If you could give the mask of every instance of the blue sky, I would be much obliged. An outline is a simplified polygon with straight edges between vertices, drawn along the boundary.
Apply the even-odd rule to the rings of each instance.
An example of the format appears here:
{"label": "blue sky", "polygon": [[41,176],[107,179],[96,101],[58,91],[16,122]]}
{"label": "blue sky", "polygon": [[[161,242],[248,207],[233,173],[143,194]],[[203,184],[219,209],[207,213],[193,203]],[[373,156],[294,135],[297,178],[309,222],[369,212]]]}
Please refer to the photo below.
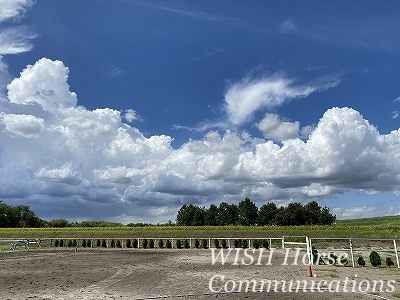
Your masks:
{"label": "blue sky", "polygon": [[400,133],[399,129],[400,91],[398,80],[400,76],[400,4],[396,1],[201,1],[57,1],[1,0],[0,7],[0,198],[8,204],[28,204],[41,218],[77,220],[99,219],[121,222],[164,222],[175,219],[177,210],[184,204],[191,203],[207,207],[225,201],[236,204],[247,196],[259,206],[271,201],[283,206],[295,200],[304,203],[314,200],[331,208],[339,219],[400,214]]}

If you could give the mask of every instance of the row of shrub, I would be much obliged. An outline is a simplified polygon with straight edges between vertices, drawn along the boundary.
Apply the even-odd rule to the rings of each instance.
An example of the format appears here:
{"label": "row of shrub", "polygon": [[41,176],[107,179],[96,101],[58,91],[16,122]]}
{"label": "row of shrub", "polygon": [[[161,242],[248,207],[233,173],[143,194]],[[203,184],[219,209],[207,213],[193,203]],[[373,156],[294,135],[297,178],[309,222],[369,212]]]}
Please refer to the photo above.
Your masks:
{"label": "row of shrub", "polygon": [[[66,242],[62,239],[57,239],[53,242],[55,247],[78,247],[78,241],[75,239],[71,239]],[[267,240],[252,240],[252,247],[256,249],[261,248],[269,249],[269,244]],[[234,248],[249,248],[249,240],[245,239],[237,239],[233,241]],[[207,239],[194,239],[194,247],[198,249],[203,248],[205,249],[209,247]],[[141,247],[145,249],[150,248],[155,248],[155,239],[141,239]],[[176,248],[180,249],[184,248],[186,249],[190,248],[190,244],[189,240],[182,240],[178,239],[176,242]],[[214,239],[213,242],[215,248],[228,248],[227,241],[225,240]],[[172,248],[172,242],[169,240],[164,241],[163,239],[158,239],[158,248]],[[138,240],[136,239],[131,240],[127,238],[126,243],[126,248],[138,248]],[[122,248],[122,244],[120,240],[111,239],[109,247],[114,248]],[[93,246],[107,248],[107,242],[104,238],[103,240],[97,239]],[[82,239],[81,242],[80,247],[92,247],[92,241],[89,239]]]}
{"label": "row of shrub", "polygon": [[[382,265],[382,260],[380,256],[376,251],[372,251],[369,256],[369,260],[371,265],[374,267],[378,267]],[[318,257],[318,252],[314,247],[312,250],[314,264],[326,264],[326,262],[320,256],[319,260],[321,261],[317,262]],[[334,253],[330,253],[327,258],[330,264],[337,264],[338,262],[338,256]],[[357,259],[357,264],[362,267],[366,266],[366,262],[362,255],[359,255]],[[394,265],[394,263],[391,257],[387,257],[385,261],[386,267],[390,267]],[[341,265],[345,266],[349,263],[347,258],[343,257],[341,257],[340,262]]]}

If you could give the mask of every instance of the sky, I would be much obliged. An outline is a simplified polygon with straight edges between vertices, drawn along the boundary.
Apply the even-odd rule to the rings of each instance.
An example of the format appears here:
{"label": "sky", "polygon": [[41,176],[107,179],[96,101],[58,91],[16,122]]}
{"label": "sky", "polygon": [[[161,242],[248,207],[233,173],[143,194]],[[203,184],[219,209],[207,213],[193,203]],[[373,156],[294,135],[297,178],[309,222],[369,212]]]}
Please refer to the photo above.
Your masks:
{"label": "sky", "polygon": [[0,200],[10,205],[27,204],[42,219],[48,220],[65,218],[70,221],[101,220],[124,223],[175,221],[178,210],[184,203],[205,206],[225,202],[237,204],[247,196],[259,207],[269,202],[285,206],[292,202],[306,203],[316,200],[321,207],[327,206],[340,219],[400,214],[400,2],[362,0],[348,1],[270,1],[218,0],[210,1],[72,0],[0,0]]}

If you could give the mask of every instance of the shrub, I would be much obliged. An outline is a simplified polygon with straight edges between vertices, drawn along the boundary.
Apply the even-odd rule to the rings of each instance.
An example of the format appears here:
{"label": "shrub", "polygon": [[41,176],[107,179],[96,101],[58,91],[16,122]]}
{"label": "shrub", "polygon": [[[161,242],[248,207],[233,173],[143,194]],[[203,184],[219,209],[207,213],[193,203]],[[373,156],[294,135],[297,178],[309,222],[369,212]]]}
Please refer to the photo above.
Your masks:
{"label": "shrub", "polygon": [[234,247],[237,248],[241,247],[241,240],[234,240]]}
{"label": "shrub", "polygon": [[154,244],[155,246],[154,242],[154,241],[155,240],[151,239],[149,241],[149,248],[154,248]]}
{"label": "shrub", "polygon": [[72,242],[73,244],[72,240],[68,240],[67,246],[70,247],[72,247]]}
{"label": "shrub", "polygon": [[161,239],[159,239],[158,243],[158,247],[161,248],[163,248],[164,244],[163,240]]}
{"label": "shrub", "polygon": [[135,238],[132,242],[132,247],[134,248],[138,248],[138,240],[136,239]]}
{"label": "shrub", "polygon": [[338,258],[336,254],[331,252],[329,255],[328,260],[330,265],[331,264],[333,265],[337,263],[337,258]]}
{"label": "shrub", "polygon": [[202,241],[202,247],[205,249],[207,249],[207,241],[208,240],[204,239]]}
{"label": "shrub", "polygon": [[59,245],[60,247],[64,247],[64,241],[65,240],[61,239]]}
{"label": "shrub", "polygon": [[86,242],[86,246],[89,247],[93,246],[92,245],[91,241],[89,238]]}
{"label": "shrub", "polygon": [[357,260],[357,264],[360,266],[365,266],[366,263],[363,257],[360,255]]}
{"label": "shrub", "polygon": [[96,247],[100,247],[101,246],[101,242],[100,239],[97,239],[96,243]]}
{"label": "shrub", "polygon": [[117,248],[121,248],[122,247],[121,242],[122,241],[118,240],[116,242],[116,246]]}
{"label": "shrub", "polygon": [[245,239],[243,240],[242,241],[242,247],[243,249],[248,248],[248,241],[249,240]]}
{"label": "shrub", "polygon": [[179,249],[181,249],[181,241],[178,239],[176,242],[176,247]]}
{"label": "shrub", "polygon": [[254,250],[255,249],[259,249],[260,245],[260,244],[259,240],[253,240],[252,242]]}
{"label": "shrub", "polygon": [[266,240],[262,240],[261,242],[261,246],[266,249],[269,249],[269,242]]}
{"label": "shrub", "polygon": [[220,240],[216,239],[215,238],[214,243],[215,248],[219,248],[219,241]]}
{"label": "shrub", "polygon": [[145,250],[148,246],[148,240],[147,239],[143,239],[142,242],[142,246]]}
{"label": "shrub", "polygon": [[132,243],[130,239],[127,239],[126,242],[126,247],[128,248],[132,248]]}
{"label": "shrub", "polygon": [[172,244],[170,240],[167,240],[166,243],[166,248],[171,249],[172,248]]}
{"label": "shrub", "polygon": [[341,265],[343,266],[347,266],[349,261],[348,260],[346,257],[341,257],[340,262]]}
{"label": "shrub", "polygon": [[77,243],[78,244],[76,239],[75,238],[72,242],[72,247],[77,247]]}
{"label": "shrub", "polygon": [[54,246],[57,247],[59,246],[59,241],[57,238],[54,243]]}
{"label": "shrub", "polygon": [[222,240],[221,243],[222,248],[226,249],[227,248],[227,244],[226,240]]}
{"label": "shrub", "polygon": [[184,247],[185,249],[189,249],[190,247],[189,241],[187,240],[185,240],[184,243]]}
{"label": "shrub", "polygon": [[391,257],[387,257],[386,260],[386,266],[389,267],[390,267],[394,265],[394,263]]}
{"label": "shrub", "polygon": [[82,245],[81,243],[82,247],[86,247],[86,241],[84,238],[82,241]]}
{"label": "shrub", "polygon": [[195,248],[197,248],[197,250],[200,246],[200,241],[197,239],[195,239]]}
{"label": "shrub", "polygon": [[107,243],[105,239],[103,239],[101,243],[101,245],[104,249],[105,248],[107,247]]}
{"label": "shrub", "polygon": [[372,251],[369,257],[371,265],[375,267],[381,266],[382,262],[380,257],[379,255],[376,251]]}
{"label": "shrub", "polygon": [[114,239],[112,239],[111,242],[111,248],[115,248],[116,245]]}

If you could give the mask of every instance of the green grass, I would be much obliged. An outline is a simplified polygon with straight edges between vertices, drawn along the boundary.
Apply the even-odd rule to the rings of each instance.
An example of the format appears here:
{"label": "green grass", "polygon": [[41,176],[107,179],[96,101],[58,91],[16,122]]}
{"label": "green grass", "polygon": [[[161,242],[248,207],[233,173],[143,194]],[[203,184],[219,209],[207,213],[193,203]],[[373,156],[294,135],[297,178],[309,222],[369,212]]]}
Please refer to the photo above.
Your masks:
{"label": "green grass", "polygon": [[398,216],[387,216],[368,218],[353,219],[345,220],[339,220],[337,221],[337,225],[356,226],[372,225],[377,226],[377,225],[394,226],[399,226],[400,228],[400,215],[396,215]]}
{"label": "green grass", "polygon": [[158,226],[136,227],[100,227],[96,228],[82,227],[54,228],[0,228],[0,239],[5,238],[113,238],[211,238],[240,238],[250,237],[257,238],[279,238],[283,236],[308,236],[312,238],[324,237],[325,238],[367,238],[396,239],[400,238],[400,225],[339,225],[330,226],[272,226],[262,227],[256,226],[252,227],[238,226],[196,226],[192,227],[180,226]]}

